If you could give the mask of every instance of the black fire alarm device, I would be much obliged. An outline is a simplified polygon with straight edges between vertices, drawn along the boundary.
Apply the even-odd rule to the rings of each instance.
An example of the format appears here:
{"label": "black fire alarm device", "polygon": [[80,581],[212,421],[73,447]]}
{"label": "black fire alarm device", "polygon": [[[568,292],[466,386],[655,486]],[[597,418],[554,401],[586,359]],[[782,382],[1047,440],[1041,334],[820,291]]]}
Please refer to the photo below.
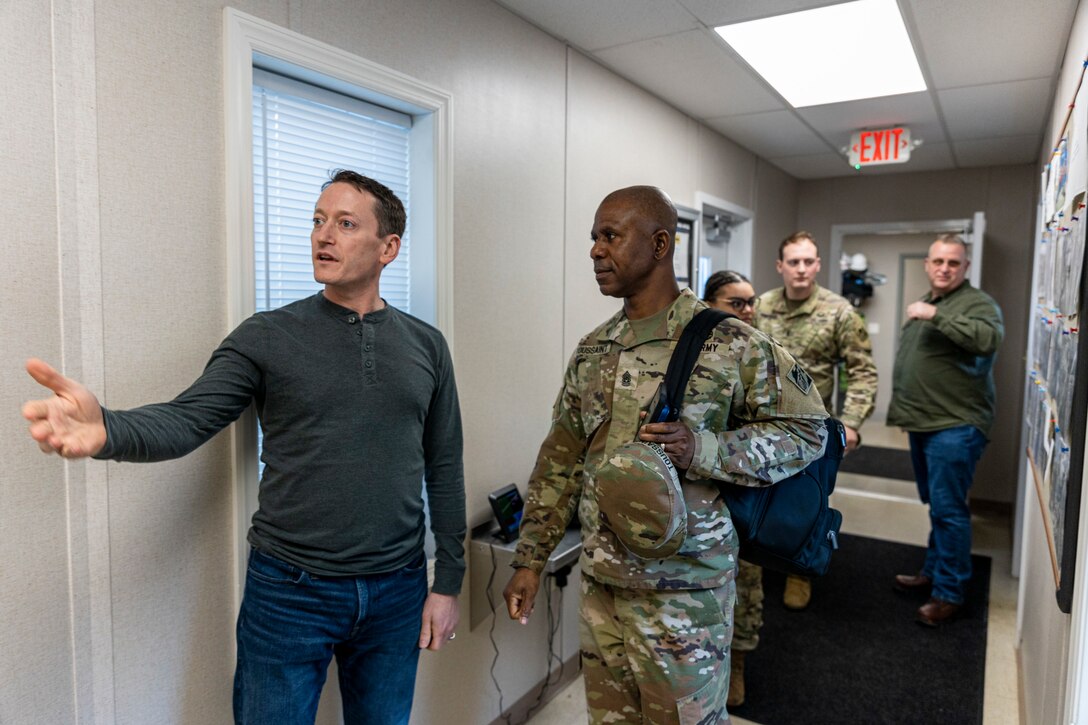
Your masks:
{"label": "black fire alarm device", "polygon": [[498,535],[506,542],[512,542],[517,539],[524,504],[516,485],[512,483],[489,494],[488,498],[499,525]]}

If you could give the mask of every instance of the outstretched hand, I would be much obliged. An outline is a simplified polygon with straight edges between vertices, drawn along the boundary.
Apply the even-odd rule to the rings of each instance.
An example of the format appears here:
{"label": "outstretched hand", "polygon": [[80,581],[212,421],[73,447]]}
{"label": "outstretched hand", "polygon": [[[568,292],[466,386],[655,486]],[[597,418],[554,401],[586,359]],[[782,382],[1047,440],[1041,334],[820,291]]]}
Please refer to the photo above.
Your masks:
{"label": "outstretched hand", "polygon": [[44,453],[56,453],[67,458],[76,458],[92,456],[100,451],[106,443],[106,432],[99,402],[89,390],[76,381],[64,376],[48,364],[33,357],[26,364],[26,370],[38,383],[51,390],[55,394],[47,399],[28,401],[22,406],[22,414],[30,422],[29,433]]}

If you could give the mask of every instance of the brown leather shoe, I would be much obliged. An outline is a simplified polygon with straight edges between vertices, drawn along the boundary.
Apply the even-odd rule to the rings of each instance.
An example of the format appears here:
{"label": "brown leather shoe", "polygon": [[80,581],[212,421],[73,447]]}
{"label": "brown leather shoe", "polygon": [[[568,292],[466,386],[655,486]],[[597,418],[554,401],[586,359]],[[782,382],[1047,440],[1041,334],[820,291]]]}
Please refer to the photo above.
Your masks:
{"label": "brown leather shoe", "polygon": [[896,575],[893,584],[893,588],[902,592],[928,591],[932,586],[932,582],[931,578],[921,573],[915,575],[901,574]]}
{"label": "brown leather shoe", "polygon": [[916,621],[926,626],[935,627],[949,621],[954,618],[961,609],[961,605],[945,601],[931,597],[928,601],[917,610],[917,614]]}

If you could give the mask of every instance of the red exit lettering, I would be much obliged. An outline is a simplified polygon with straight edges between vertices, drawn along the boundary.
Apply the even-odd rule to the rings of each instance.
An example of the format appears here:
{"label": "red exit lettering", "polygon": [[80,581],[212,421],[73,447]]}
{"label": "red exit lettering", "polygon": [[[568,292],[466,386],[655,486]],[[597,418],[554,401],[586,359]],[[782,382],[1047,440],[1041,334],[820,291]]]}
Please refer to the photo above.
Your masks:
{"label": "red exit lettering", "polygon": [[900,161],[900,151],[905,149],[907,144],[902,142],[903,128],[892,128],[879,130],[861,131],[858,136],[858,141],[853,150],[858,154],[858,161],[862,164]]}

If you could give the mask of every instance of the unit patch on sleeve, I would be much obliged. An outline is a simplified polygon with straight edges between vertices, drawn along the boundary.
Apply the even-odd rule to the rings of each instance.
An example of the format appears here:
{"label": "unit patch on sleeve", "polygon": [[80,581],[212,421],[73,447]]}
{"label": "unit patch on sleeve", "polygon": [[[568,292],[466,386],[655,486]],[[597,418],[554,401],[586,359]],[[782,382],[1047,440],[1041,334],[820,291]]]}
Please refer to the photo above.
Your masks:
{"label": "unit patch on sleeve", "polygon": [[788,373],[786,377],[798,387],[803,393],[807,395],[814,381],[807,372],[798,364],[794,364]]}

